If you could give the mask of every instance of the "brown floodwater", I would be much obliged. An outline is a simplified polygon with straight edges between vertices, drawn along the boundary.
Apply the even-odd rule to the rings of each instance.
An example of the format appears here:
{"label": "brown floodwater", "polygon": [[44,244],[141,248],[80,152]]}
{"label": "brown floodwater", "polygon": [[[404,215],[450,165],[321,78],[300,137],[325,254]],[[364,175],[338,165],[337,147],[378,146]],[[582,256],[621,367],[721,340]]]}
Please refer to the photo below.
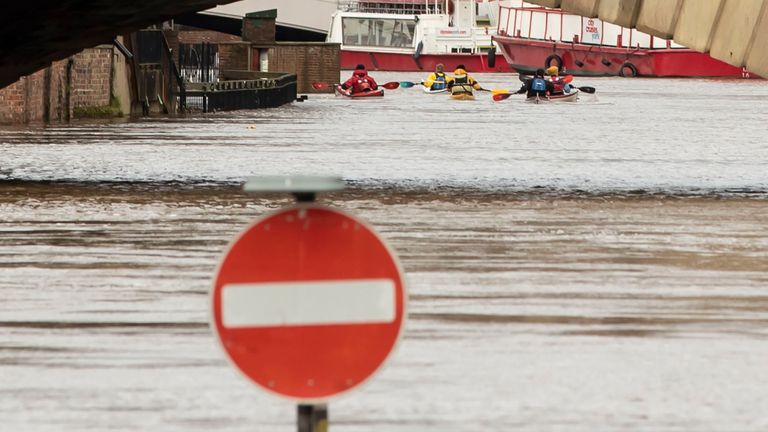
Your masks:
{"label": "brown floodwater", "polygon": [[[294,431],[295,403],[268,395],[238,374],[227,361],[209,327],[211,279],[226,244],[255,218],[293,202],[284,195],[254,196],[241,192],[242,179],[255,174],[342,174],[349,189],[319,196],[319,201],[365,218],[397,253],[408,278],[409,315],[402,341],[388,363],[368,384],[330,403],[331,431],[539,431],[544,430],[763,431],[768,425],[768,181],[764,82],[596,79],[583,82],[598,88],[597,97],[567,107],[479,101],[449,105],[432,94],[391,92],[380,102],[351,101],[324,95],[280,109],[182,118],[0,129],[0,429],[12,431]],[[513,76],[480,76],[494,88]],[[360,118],[372,120],[365,135],[350,124]],[[538,128],[537,120],[560,118],[559,127]]]}

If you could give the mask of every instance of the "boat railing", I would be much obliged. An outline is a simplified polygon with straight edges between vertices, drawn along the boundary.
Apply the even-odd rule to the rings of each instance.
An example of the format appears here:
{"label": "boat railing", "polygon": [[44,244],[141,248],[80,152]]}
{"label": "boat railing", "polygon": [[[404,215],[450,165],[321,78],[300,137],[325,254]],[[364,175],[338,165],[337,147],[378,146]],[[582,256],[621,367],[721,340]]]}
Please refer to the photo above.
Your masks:
{"label": "boat railing", "polygon": [[355,0],[340,0],[338,4],[338,9],[342,11],[351,12],[381,13],[411,15],[426,14],[439,14],[444,13],[445,5],[444,0],[381,0],[377,1]]}
{"label": "boat railing", "polygon": [[657,49],[686,48],[669,40],[661,39],[639,31],[604,22],[596,18],[588,18],[570,14],[559,9],[536,6],[507,6],[499,4],[497,34],[503,36],[530,39],[605,46],[624,47],[631,49]]}

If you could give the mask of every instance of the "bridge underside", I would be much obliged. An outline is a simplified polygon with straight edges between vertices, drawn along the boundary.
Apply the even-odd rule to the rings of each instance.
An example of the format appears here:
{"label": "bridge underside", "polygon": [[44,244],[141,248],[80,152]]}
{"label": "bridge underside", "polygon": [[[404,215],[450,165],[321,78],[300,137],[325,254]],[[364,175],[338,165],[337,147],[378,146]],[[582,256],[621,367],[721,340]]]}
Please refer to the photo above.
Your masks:
{"label": "bridge underside", "polygon": [[211,8],[223,4],[231,3],[237,0],[32,0],[28,1],[14,1],[3,5],[3,19],[0,28],[0,89],[24,76],[46,67],[53,61],[65,58],[87,48],[103,43],[110,43],[116,35],[129,33],[141,28],[170,19],[175,16]]}
{"label": "bridge underside", "polygon": [[559,8],[574,14],[601,20],[641,31],[665,39],[672,39],[677,43],[707,54],[714,58],[738,67],[742,67],[763,77],[768,77],[768,24],[768,0],[733,1],[727,0],[525,0],[542,6]]}

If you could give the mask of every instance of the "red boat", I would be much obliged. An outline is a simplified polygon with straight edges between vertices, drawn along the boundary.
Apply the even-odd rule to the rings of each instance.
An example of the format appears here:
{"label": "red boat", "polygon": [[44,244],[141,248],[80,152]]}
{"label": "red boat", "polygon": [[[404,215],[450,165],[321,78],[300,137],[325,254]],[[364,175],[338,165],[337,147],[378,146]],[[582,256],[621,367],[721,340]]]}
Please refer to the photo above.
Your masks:
{"label": "red boat", "polygon": [[373,97],[379,97],[384,95],[384,89],[380,88],[376,90],[373,90],[365,92],[352,93],[349,89],[345,90],[339,85],[335,85],[335,90],[336,94],[352,98]]}
{"label": "red boat", "polygon": [[531,73],[537,69],[556,65],[567,74],[578,76],[716,77],[760,78],[750,74],[743,68],[730,65],[704,54],[632,29],[625,28],[593,18],[586,18],[566,13],[560,10],[528,5],[521,1],[519,6],[500,6],[497,35],[492,38],[499,46],[502,54],[512,68],[522,73]]}

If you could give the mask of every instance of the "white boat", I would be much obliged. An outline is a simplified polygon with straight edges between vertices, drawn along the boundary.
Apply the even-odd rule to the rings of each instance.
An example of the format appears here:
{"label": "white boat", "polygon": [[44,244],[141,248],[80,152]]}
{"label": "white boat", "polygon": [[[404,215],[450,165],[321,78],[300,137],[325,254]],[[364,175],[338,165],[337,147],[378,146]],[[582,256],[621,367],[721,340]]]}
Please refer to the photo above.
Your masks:
{"label": "white boat", "polygon": [[333,15],[327,41],[341,44],[340,64],[342,69],[353,69],[359,64],[363,64],[370,70],[411,71],[433,71],[437,64],[443,64],[448,73],[461,63],[469,72],[514,72],[501,56],[496,56],[496,46],[491,38],[496,34],[498,7],[498,1],[478,0],[346,0]]}
{"label": "white boat", "polygon": [[444,93],[448,92],[448,88],[447,87],[442,89],[434,90],[429,88],[422,85],[422,90],[423,88],[424,93],[431,94]]}
{"label": "white boat", "polygon": [[578,100],[579,90],[572,90],[571,92],[566,94],[552,95],[544,97],[541,97],[537,95],[527,98],[526,101],[532,103],[536,103],[563,102],[575,102]]}

